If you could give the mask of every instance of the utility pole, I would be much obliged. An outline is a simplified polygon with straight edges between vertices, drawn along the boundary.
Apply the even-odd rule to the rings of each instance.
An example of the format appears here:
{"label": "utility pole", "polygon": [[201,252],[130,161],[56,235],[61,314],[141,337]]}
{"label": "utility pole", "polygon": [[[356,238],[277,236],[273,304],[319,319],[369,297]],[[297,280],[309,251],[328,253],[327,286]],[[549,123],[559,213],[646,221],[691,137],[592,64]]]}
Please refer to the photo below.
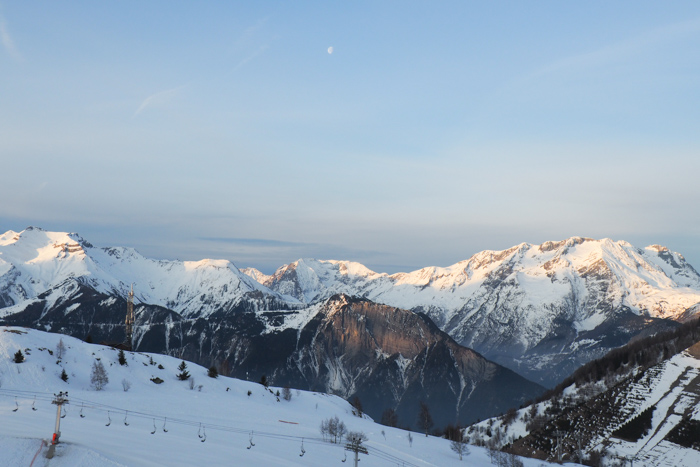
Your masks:
{"label": "utility pole", "polygon": [[345,447],[345,450],[354,452],[354,467],[358,467],[359,457],[359,453],[368,454],[367,450],[363,445],[362,447],[362,442],[367,439],[364,434],[359,432],[358,433],[352,432],[349,433],[347,438],[348,442]]}
{"label": "utility pole", "polygon": [[68,392],[59,392],[59,394],[54,394],[54,399],[51,403],[57,405],[57,414],[55,428],[52,439],[51,444],[47,453],[46,457],[50,459],[53,458],[55,451],[55,447],[59,442],[60,434],[60,424],[62,405],[69,403],[68,398]]}
{"label": "utility pole", "polygon": [[133,284],[132,282],[130,293],[128,294],[127,307],[127,311],[125,323],[125,332],[126,336],[125,345],[128,346],[128,350],[133,350],[133,327],[135,320],[134,316],[133,303],[134,299]]}

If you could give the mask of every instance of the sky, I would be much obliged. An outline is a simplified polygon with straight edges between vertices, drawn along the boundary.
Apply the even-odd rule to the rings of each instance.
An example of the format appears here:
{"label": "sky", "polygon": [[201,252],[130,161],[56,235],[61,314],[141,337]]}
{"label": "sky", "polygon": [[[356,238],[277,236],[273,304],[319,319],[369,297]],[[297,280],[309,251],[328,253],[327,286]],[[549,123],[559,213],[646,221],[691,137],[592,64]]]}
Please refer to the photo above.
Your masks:
{"label": "sky", "polygon": [[700,22],[700,1],[483,2],[459,1],[253,2],[50,2],[0,2],[0,231],[21,230],[31,225],[49,230],[77,232],[97,246],[129,246],[150,257],[166,259],[230,259],[239,267],[253,266],[267,273],[298,258],[355,260],[379,272],[411,271],[426,266],[448,266],[485,249],[501,250],[523,242],[536,244],[576,236],[625,240],[639,247],[659,243],[679,252],[700,271]]}

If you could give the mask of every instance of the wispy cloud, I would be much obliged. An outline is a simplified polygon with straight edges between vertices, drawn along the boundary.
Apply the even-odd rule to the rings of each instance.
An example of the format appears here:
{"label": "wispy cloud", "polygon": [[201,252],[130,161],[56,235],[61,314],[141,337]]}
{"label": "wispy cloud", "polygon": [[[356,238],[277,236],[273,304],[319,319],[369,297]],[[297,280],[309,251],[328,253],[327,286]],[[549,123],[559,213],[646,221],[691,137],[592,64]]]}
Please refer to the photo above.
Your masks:
{"label": "wispy cloud", "polygon": [[641,53],[653,46],[683,39],[690,35],[698,34],[700,30],[700,17],[690,20],[674,23],[650,30],[645,33],[620,41],[611,44],[590,52],[574,55],[549,64],[537,70],[527,78],[537,78],[554,72],[595,67],[618,61],[630,56]]}
{"label": "wispy cloud", "polygon": [[239,62],[234,68],[234,70],[238,70],[263,53],[269,48],[267,45],[262,45],[264,46],[261,46],[254,52],[250,55]]}
{"label": "wispy cloud", "polygon": [[253,25],[247,28],[241,35],[235,43],[237,46],[241,46],[245,42],[251,38],[268,20],[268,17],[264,17],[257,22]]}
{"label": "wispy cloud", "polygon": [[163,105],[169,102],[177,95],[187,86],[183,85],[178,87],[158,92],[150,96],[145,99],[134,113],[133,117],[137,116],[145,110],[150,107],[159,106]]}
{"label": "wispy cloud", "polygon": [[201,240],[224,243],[238,244],[250,246],[265,247],[290,247],[311,246],[315,246],[315,244],[274,240],[257,238],[243,238],[221,237],[200,237],[199,239]]}
{"label": "wispy cloud", "polygon": [[8,29],[5,19],[0,14],[0,41],[6,51],[13,59],[18,60],[22,60],[22,56],[17,49],[11,36]]}

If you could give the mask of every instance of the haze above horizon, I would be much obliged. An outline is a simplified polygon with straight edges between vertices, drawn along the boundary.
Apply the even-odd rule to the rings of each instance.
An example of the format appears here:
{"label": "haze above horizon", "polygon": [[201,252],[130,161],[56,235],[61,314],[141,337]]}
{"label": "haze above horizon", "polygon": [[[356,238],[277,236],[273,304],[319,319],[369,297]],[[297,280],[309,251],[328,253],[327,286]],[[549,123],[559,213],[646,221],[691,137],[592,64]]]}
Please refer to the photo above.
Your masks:
{"label": "haze above horizon", "polygon": [[0,231],[22,230],[31,224],[52,231],[76,232],[100,246],[132,246],[148,257],[171,259],[222,258],[266,272],[303,257],[357,261],[380,273],[454,264],[481,250],[501,250],[523,242],[535,244],[577,236],[626,240],[638,247],[659,243],[684,255],[689,263],[700,269],[700,220],[696,214],[700,196],[696,178],[700,168],[700,4],[696,2],[500,2],[492,5],[467,2],[354,2],[350,3],[272,2],[175,3],[162,1],[106,3],[0,2],[0,149],[4,200],[0,205]]}

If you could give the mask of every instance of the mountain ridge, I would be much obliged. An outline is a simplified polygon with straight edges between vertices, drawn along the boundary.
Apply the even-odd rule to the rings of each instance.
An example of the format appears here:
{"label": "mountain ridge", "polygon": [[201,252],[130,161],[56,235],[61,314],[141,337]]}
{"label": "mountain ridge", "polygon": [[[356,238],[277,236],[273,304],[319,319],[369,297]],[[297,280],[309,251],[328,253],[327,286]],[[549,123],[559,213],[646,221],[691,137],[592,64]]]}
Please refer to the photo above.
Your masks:
{"label": "mountain ridge", "polygon": [[407,273],[376,273],[359,263],[348,261],[303,259],[279,268],[276,272],[268,276],[252,268],[239,269],[227,260],[173,261],[147,259],[131,248],[96,248],[77,234],[47,232],[33,227],[21,232],[8,231],[0,237],[0,318],[34,305],[42,294],[45,309],[64,299],[79,281],[102,293],[125,298],[132,283],[136,283],[136,303],[164,307],[188,319],[204,318],[229,310],[254,310],[272,313],[304,309],[339,293],[425,314],[459,343],[543,385],[552,387],[574,369],[641,334],[669,329],[700,311],[700,275],[681,255],[656,244],[640,250],[627,242],[576,237],[537,245],[522,243],[502,251],[486,250],[448,267],[428,267]]}

